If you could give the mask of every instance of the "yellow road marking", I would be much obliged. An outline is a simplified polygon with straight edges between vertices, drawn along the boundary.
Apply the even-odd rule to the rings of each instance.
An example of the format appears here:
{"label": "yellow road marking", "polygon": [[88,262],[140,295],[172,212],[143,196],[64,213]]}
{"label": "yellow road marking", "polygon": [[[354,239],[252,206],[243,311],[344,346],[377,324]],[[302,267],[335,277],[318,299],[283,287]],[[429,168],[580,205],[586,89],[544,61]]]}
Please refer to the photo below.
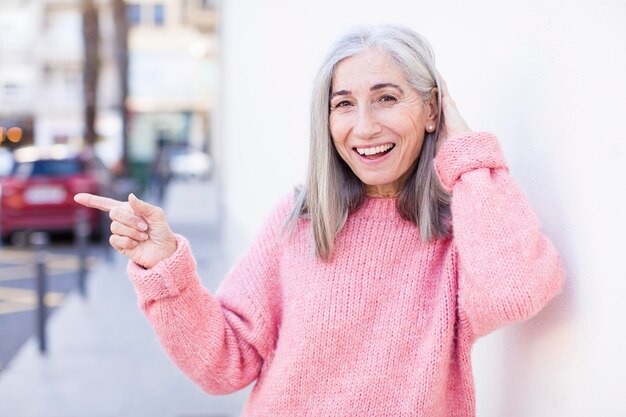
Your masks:
{"label": "yellow road marking", "polygon": [[[0,300],[9,300],[14,302],[27,303],[36,303],[36,291],[31,289],[12,288],[4,287],[0,287]],[[50,302],[56,302],[63,298],[63,293],[57,292],[48,292],[46,295]]]}
{"label": "yellow road marking", "polygon": [[28,251],[11,249],[2,249],[0,252],[0,262],[5,263],[18,263],[31,262],[34,258],[34,254],[32,251]]}
{"label": "yellow road marking", "polygon": [[34,305],[30,305],[22,303],[0,302],[0,315],[29,311],[37,309]]}
{"label": "yellow road marking", "polygon": [[[35,259],[36,254],[34,250],[5,249],[0,248],[0,263],[15,264],[24,264],[33,263]],[[78,255],[66,254],[57,254],[46,250],[48,258],[78,258]]]}
{"label": "yellow road marking", "polygon": [[[69,272],[77,271],[79,267],[79,258],[76,256],[65,256],[63,257],[49,257],[46,262],[47,272],[50,275],[56,275]],[[34,263],[23,265],[17,265],[6,267],[0,267],[0,282],[13,280],[30,279],[36,276],[36,268]],[[87,268],[90,269],[96,264],[97,257],[93,256],[87,257]]]}
{"label": "yellow road marking", "polygon": [[[24,311],[32,310],[36,308],[37,298],[36,291],[32,290],[0,287],[0,315]],[[65,294],[57,292],[47,292],[44,298],[44,303],[49,307],[55,307],[61,304]]]}
{"label": "yellow road marking", "polygon": [[[5,281],[32,279],[36,276],[35,253],[31,251],[3,249],[0,252],[0,263],[11,264],[10,266],[0,267],[0,282]],[[31,289],[23,289],[4,287],[0,287],[0,315],[32,310],[36,309],[36,291]],[[46,260],[46,272],[49,277],[71,272],[76,272],[80,266],[80,260],[78,255],[68,255],[47,253]],[[56,307],[62,303],[65,294],[58,292],[48,292],[43,299],[47,307]],[[97,262],[97,257],[90,255],[87,259],[87,268],[91,269]]]}

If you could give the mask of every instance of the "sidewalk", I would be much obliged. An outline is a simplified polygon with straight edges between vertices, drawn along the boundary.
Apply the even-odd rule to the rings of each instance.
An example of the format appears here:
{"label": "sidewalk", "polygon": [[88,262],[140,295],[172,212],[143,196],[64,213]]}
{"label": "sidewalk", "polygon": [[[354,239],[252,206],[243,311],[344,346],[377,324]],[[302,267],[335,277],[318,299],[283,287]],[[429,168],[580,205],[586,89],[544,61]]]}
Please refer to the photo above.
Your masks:
{"label": "sidewalk", "polygon": [[[180,372],[164,353],[152,330],[137,307],[134,291],[125,274],[126,260],[116,252],[111,263],[102,260],[90,274],[88,280],[88,296],[83,300],[75,291],[65,300],[64,305],[48,322],[48,352],[46,356],[40,356],[34,337],[28,342],[0,375],[0,416],[17,417],[238,417],[251,388],[226,396],[211,396],[203,392]],[[173,183],[163,206],[174,231],[184,234],[190,241],[198,262],[199,273],[208,289],[215,290],[229,266],[220,263],[219,242],[212,232],[218,220],[214,202],[215,189],[208,183]]]}

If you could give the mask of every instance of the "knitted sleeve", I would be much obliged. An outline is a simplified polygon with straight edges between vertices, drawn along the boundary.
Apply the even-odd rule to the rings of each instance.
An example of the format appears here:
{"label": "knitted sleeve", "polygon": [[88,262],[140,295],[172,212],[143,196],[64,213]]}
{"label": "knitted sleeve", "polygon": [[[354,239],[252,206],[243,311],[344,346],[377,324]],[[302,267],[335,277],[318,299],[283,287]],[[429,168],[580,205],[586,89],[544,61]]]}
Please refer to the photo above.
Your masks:
{"label": "knitted sleeve", "polygon": [[229,273],[214,296],[203,286],[196,272],[196,264],[187,241],[184,237],[177,235],[178,247],[172,256],[147,270],[129,262],[128,273],[137,293],[139,306],[156,332],[164,349],[181,370],[209,394],[224,394],[233,392],[246,386],[257,378],[264,362],[271,359],[276,341],[281,298],[277,293],[282,224],[290,208],[292,198],[286,198],[279,205],[267,221],[252,246]]}
{"label": "knitted sleeve", "polygon": [[496,137],[487,133],[471,133],[452,138],[443,144],[435,159],[435,168],[445,188],[453,194],[451,204],[453,236],[457,260],[458,282],[458,299],[461,321],[475,338],[486,334],[504,325],[531,317],[559,292],[563,284],[564,272],[560,259],[554,247],[541,231],[539,222],[527,200],[511,177]]}

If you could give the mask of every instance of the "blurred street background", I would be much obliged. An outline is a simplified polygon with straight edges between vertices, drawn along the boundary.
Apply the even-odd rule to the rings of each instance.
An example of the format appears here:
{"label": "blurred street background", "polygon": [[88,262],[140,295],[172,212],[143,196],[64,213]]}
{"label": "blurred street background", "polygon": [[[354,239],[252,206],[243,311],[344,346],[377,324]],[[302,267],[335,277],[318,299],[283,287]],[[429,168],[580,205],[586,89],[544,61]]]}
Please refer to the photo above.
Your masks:
{"label": "blurred street background", "polygon": [[[35,326],[34,304],[22,299],[23,312],[7,314],[6,310],[0,313],[0,324],[3,330],[1,346],[13,348],[8,352],[1,352],[3,360],[10,360],[0,372],[0,416],[15,417],[123,417],[147,416],[198,417],[238,417],[251,388],[227,396],[212,396],[205,393],[183,375],[165,354],[151,328],[138,309],[134,291],[126,275],[127,258],[117,253],[106,254],[101,245],[92,244],[89,250],[92,261],[87,279],[85,297],[77,290],[77,269],[71,261],[76,255],[57,255],[57,249],[69,250],[71,243],[59,237],[50,249],[50,281],[52,291],[49,306],[55,309],[47,327],[47,351],[41,354],[37,337],[33,337]],[[216,190],[212,182],[173,180],[163,203],[173,229],[189,238],[198,262],[198,271],[206,287],[214,292],[228,268],[219,241],[219,224],[215,203]],[[23,344],[16,353],[14,345],[8,346],[12,340]],[[63,264],[55,264],[56,259],[65,260]],[[0,286],[13,283],[0,280]],[[24,257],[30,254],[24,250]],[[6,300],[0,300],[1,307]]]}
{"label": "blurred street background", "polygon": [[92,192],[123,200],[131,191],[166,209],[173,228],[193,241],[206,285],[215,291],[226,269],[220,245],[217,194],[213,163],[211,122],[216,82],[216,3],[209,0],[0,0],[0,12],[0,252],[0,415],[10,417],[41,416],[237,416],[247,393],[215,398],[204,394],[173,367],[160,348],[152,332],[138,310],[125,273],[126,260],[108,247],[108,219],[94,210],[83,209],[71,200],[76,192]]}
{"label": "blurred street background", "polygon": [[[3,152],[30,145],[44,147],[61,144],[77,149],[93,147],[106,166],[114,175],[131,177],[142,190],[148,185],[151,174],[159,171],[155,165],[162,147],[172,148],[175,158],[195,158],[189,154],[209,151],[211,147],[209,125],[216,64],[214,60],[216,12],[212,2],[204,0],[175,1],[71,0],[3,0],[0,4],[0,26],[4,35],[0,38],[0,125]],[[186,165],[174,161],[175,169],[184,170]],[[20,129],[22,134],[8,135],[10,129]]]}
{"label": "blurred street background", "polygon": [[307,162],[310,95],[315,74],[332,41],[354,24],[399,23],[414,29],[429,39],[453,99],[472,129],[491,131],[498,137],[511,171],[567,267],[565,291],[532,319],[482,337],[472,351],[478,417],[519,417],[626,416],[622,387],[626,386],[626,333],[621,331],[626,310],[622,260],[626,233],[626,142],[619,131],[626,93],[626,1],[579,2],[546,0],[540,2],[372,0],[294,2],[271,0],[0,0],[0,417],[236,417],[249,391],[225,397],[205,395],[174,368],[138,310],[122,257],[106,249],[108,221],[92,210],[82,210],[71,201],[74,192],[89,191],[124,199],[131,191],[164,208],[174,230],[190,238],[205,286],[213,290],[253,239],[273,206],[303,180]]}

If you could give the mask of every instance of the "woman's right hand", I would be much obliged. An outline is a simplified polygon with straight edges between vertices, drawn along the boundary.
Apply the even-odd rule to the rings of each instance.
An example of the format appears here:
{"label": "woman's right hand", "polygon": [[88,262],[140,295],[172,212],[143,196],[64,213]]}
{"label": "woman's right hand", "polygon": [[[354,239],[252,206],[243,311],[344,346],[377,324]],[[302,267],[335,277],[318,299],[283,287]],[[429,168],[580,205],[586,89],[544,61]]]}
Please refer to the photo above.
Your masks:
{"label": "woman's right hand", "polygon": [[151,205],[137,198],[134,194],[130,194],[127,202],[121,201],[86,193],[79,193],[73,198],[76,202],[87,207],[95,208],[109,213],[111,220],[111,230],[112,234],[109,240],[111,246],[134,262],[146,268],[150,268],[173,254],[177,247],[176,239],[167,222],[163,210],[159,207]]}

